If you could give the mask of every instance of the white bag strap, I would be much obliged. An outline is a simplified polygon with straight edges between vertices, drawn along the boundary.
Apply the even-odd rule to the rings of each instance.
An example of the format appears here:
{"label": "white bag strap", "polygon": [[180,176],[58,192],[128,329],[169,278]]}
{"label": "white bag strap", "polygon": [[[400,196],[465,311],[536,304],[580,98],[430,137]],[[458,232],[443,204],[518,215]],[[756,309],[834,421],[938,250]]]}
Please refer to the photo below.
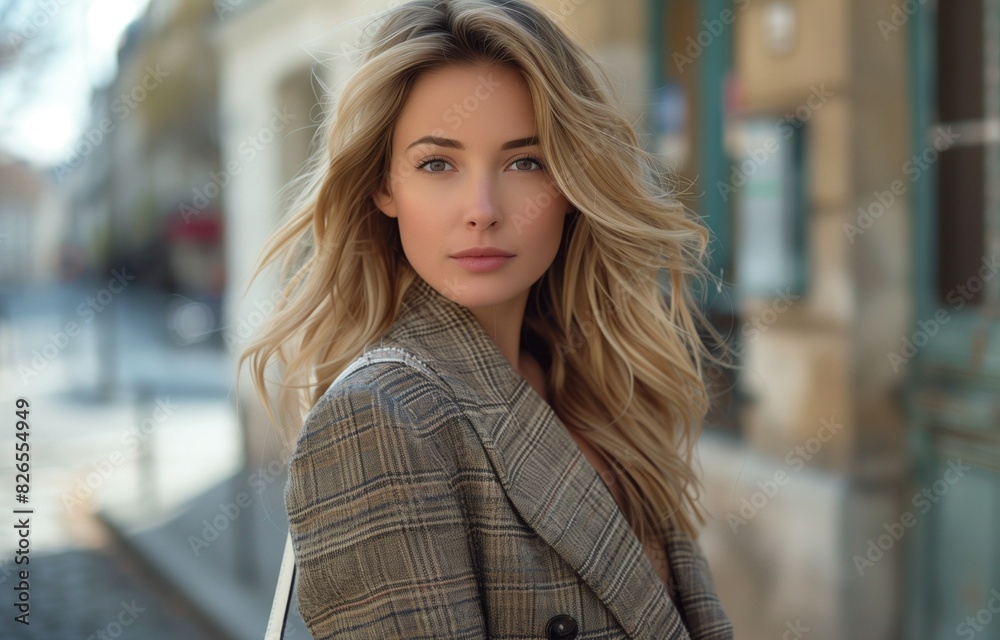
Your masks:
{"label": "white bag strap", "polygon": [[[287,619],[292,596],[292,590],[295,574],[295,561],[290,529],[287,536],[270,615],[265,634],[265,640],[281,640],[287,625]],[[389,347],[376,349],[363,354],[345,368],[338,376],[332,384],[336,384],[350,373],[361,366],[372,362],[387,361],[406,361],[406,354],[400,354],[397,349]],[[376,352],[385,352],[391,355],[376,356]]]}
{"label": "white bag strap", "polygon": [[292,589],[295,573],[295,560],[290,531],[287,536],[270,615],[265,634],[265,640],[282,640],[287,623],[287,619],[292,597]]}

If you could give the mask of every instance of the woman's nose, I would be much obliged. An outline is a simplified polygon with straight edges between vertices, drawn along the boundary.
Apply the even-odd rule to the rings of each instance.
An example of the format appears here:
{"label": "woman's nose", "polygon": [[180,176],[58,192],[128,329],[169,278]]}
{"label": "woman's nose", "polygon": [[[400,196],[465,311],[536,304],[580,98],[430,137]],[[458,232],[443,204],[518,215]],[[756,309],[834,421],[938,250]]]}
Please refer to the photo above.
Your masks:
{"label": "woman's nose", "polygon": [[473,223],[478,227],[485,228],[501,220],[501,212],[498,200],[497,186],[493,178],[487,175],[479,175],[471,177],[465,215],[465,223]]}

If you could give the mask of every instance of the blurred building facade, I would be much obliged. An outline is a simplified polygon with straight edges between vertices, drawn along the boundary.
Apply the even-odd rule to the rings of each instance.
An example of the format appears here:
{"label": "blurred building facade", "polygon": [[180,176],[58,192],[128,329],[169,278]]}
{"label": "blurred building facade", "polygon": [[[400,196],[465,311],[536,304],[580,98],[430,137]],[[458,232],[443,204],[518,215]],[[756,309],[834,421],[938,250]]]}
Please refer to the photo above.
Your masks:
{"label": "blurred building facade", "polygon": [[64,241],[85,258],[91,270],[104,272],[114,267],[127,269],[141,284],[201,305],[214,321],[197,329],[202,335],[175,336],[181,343],[217,334],[225,276],[220,212],[222,189],[210,179],[220,171],[216,57],[207,36],[212,17],[211,6],[197,0],[151,3],[143,16],[128,28],[118,53],[119,72],[112,83],[95,91],[92,120],[67,161],[54,169],[55,178],[65,187],[70,203]]}
{"label": "blurred building facade", "polygon": [[0,156],[0,192],[4,196],[0,203],[0,287],[10,286],[17,282],[43,283],[56,279],[60,268],[60,214],[62,202],[59,196],[51,187],[51,176],[24,162],[11,157]]}
{"label": "blurred building facade", "polygon": [[[1000,587],[997,557],[1000,367],[995,262],[1000,246],[997,51],[990,43],[1000,23],[996,2],[922,3],[877,0],[654,0],[616,3],[538,0],[613,68],[622,102],[651,149],[661,152],[691,189],[684,202],[701,214],[714,233],[712,267],[725,284],[706,293],[713,320],[732,335],[741,370],[735,378],[717,374],[719,402],[699,447],[711,520],[702,536],[721,597],[741,638],[927,638],[954,632],[989,604],[992,589]],[[225,257],[230,289],[224,323],[237,338],[254,329],[276,288],[266,281],[242,297],[259,250],[284,213],[285,188],[315,149],[312,135],[330,96],[353,69],[353,47],[367,16],[389,2],[218,1],[213,4],[219,69],[220,169],[225,175]],[[247,448],[255,458],[282,455],[244,379]]]}

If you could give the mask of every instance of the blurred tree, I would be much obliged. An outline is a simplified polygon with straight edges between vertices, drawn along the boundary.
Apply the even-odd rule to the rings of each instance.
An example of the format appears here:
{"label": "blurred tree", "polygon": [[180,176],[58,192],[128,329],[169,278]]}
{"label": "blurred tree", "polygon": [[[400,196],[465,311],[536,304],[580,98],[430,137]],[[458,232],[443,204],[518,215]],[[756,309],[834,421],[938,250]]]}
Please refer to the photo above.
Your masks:
{"label": "blurred tree", "polygon": [[86,1],[40,3],[35,0],[1,0],[0,5],[0,89],[0,143],[9,137],[18,121],[13,115],[33,102],[34,97],[42,94],[41,87],[49,76],[50,68],[66,50],[68,40],[62,36],[65,31],[64,26],[72,17],[73,11],[67,10],[76,5],[81,5]]}

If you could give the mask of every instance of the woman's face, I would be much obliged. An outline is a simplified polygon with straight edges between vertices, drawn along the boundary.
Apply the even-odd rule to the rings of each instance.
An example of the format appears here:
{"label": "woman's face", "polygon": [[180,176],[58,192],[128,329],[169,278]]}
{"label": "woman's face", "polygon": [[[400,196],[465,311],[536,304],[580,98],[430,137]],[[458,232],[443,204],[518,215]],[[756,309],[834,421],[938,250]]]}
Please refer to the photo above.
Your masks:
{"label": "woman's face", "polygon": [[[441,294],[469,308],[505,303],[523,294],[548,270],[558,250],[565,219],[572,208],[550,178],[538,144],[530,139],[537,135],[530,93],[524,79],[510,66],[451,65],[425,74],[416,81],[396,123],[392,141],[391,174],[374,197],[375,204],[385,215],[397,219],[404,253],[413,269]],[[460,261],[453,254],[478,247],[491,247],[512,255],[506,259]]]}

